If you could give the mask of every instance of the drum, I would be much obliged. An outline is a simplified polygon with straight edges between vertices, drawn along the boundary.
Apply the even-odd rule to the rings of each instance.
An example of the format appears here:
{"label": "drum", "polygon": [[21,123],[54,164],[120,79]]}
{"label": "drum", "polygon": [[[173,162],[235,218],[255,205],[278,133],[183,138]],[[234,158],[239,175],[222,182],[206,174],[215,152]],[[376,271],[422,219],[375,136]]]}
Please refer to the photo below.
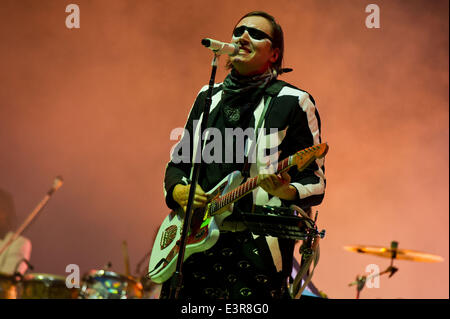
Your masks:
{"label": "drum", "polygon": [[23,279],[21,283],[22,289],[21,295],[21,299],[74,299],[78,298],[79,292],[79,288],[68,288],[66,285],[66,278],[62,276],[48,274],[36,273],[26,274]]}
{"label": "drum", "polygon": [[0,274],[0,299],[15,299],[19,298],[20,292],[19,294],[19,289],[17,283],[19,279],[14,276],[1,273]]}
{"label": "drum", "polygon": [[99,270],[90,270],[83,278],[83,282],[80,293],[80,298],[87,299],[142,299],[143,289],[142,283],[130,276],[121,275],[111,271]]}

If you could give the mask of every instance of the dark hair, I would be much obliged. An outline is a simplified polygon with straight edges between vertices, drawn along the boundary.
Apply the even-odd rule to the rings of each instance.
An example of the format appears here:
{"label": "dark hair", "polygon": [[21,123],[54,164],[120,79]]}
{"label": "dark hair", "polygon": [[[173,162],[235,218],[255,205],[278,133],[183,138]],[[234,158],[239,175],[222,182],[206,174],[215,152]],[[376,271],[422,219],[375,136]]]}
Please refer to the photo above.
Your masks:
{"label": "dark hair", "polygon": [[[282,29],[273,16],[263,11],[253,11],[246,14],[241,18],[237,21],[236,25],[242,20],[247,17],[255,16],[259,16],[264,18],[269,21],[272,27],[272,48],[274,49],[279,48],[279,55],[277,60],[273,64],[273,66],[278,73],[280,73],[282,66],[284,51],[284,38]],[[228,61],[227,65],[228,69],[232,67],[230,61]]]}

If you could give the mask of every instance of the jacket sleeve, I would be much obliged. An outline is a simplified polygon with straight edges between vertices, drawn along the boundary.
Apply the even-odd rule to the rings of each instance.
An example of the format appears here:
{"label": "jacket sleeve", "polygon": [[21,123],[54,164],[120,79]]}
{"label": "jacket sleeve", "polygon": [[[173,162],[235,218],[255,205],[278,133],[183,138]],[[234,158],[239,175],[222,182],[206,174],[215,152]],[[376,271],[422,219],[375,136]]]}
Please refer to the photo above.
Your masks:
{"label": "jacket sleeve", "polygon": [[188,185],[190,183],[189,178],[192,165],[193,137],[196,121],[199,119],[204,101],[204,94],[203,94],[205,87],[203,87],[198,94],[196,99],[191,109],[186,123],[184,129],[177,129],[172,132],[171,137],[172,140],[176,139],[181,135],[180,140],[172,147],[170,160],[166,166],[164,181],[164,195],[167,206],[171,209],[177,209],[179,206],[177,202],[173,199],[172,194],[174,187],[178,184]]}
{"label": "jacket sleeve", "polygon": [[[304,92],[299,97],[297,106],[293,108],[289,125],[284,139],[280,146],[280,160],[301,150],[321,143],[321,124],[319,115],[313,98],[308,93]],[[296,166],[292,167],[288,172],[291,177],[291,185],[297,189],[297,199],[293,201],[283,201],[285,205],[295,204],[304,210],[320,204],[324,197],[326,182],[324,174],[324,158],[313,161],[305,170],[299,172]]]}

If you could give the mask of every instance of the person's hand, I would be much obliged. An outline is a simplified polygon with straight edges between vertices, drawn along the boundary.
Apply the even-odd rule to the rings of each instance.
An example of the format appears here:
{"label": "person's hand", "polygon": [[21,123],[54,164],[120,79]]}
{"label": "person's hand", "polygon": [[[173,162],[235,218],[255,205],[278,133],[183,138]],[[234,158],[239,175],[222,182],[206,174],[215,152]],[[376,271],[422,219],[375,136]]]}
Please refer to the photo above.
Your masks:
{"label": "person's hand", "polygon": [[267,193],[285,200],[294,200],[297,195],[297,191],[294,186],[290,185],[291,177],[287,172],[284,172],[280,174],[268,174],[260,173],[258,176],[258,185],[264,189]]}
{"label": "person's hand", "polygon": [[[174,200],[183,208],[184,212],[186,212],[190,188],[191,184],[187,185],[178,184],[174,187],[172,195]],[[194,196],[193,208],[203,207],[207,205],[208,200],[208,196],[198,184],[196,190]]]}

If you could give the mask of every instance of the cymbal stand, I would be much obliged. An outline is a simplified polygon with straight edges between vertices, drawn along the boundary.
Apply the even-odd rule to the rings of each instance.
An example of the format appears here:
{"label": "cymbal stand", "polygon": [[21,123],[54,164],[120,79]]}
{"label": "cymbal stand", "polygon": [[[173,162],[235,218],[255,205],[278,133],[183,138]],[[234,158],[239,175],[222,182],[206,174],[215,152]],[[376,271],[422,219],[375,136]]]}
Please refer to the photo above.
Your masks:
{"label": "cymbal stand", "polygon": [[357,276],[356,281],[350,283],[349,286],[357,285],[356,286],[357,290],[356,295],[356,299],[359,299],[360,295],[360,293],[364,287],[367,280],[371,279],[375,277],[383,275],[388,273],[390,274],[388,278],[392,277],[398,270],[398,268],[393,266],[394,259],[396,258],[397,254],[398,242],[392,240],[391,245],[391,249],[392,253],[391,258],[391,262],[389,266],[383,271],[382,272],[373,274],[369,276]]}

